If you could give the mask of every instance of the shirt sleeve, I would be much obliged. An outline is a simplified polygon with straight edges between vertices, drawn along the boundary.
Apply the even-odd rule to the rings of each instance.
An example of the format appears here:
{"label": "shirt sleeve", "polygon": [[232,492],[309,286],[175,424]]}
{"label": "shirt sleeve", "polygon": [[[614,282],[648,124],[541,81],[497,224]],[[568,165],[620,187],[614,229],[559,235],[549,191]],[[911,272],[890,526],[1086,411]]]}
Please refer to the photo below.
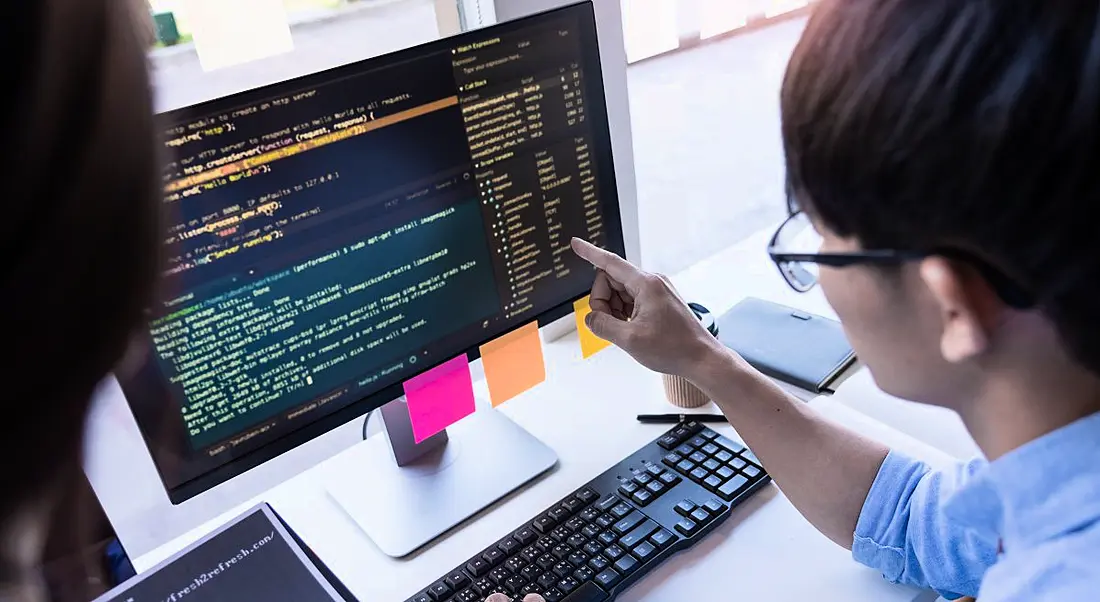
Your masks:
{"label": "shirt sleeve", "polygon": [[933,589],[947,599],[977,595],[984,573],[996,561],[998,542],[979,537],[976,533],[951,521],[942,510],[946,501],[986,463],[980,458],[942,471],[933,471],[928,465],[892,451],[884,461],[864,503],[855,531],[852,552],[856,561],[879,571],[891,582]]}

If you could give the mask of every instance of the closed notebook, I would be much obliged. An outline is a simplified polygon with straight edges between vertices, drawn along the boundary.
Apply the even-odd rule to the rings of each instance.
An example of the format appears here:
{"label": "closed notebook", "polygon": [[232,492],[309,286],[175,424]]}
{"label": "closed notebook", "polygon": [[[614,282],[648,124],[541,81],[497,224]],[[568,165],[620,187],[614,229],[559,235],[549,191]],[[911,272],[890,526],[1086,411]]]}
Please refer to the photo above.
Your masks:
{"label": "closed notebook", "polygon": [[737,352],[752,365],[766,375],[816,393],[824,392],[830,383],[855,361],[855,355],[843,332],[839,322],[785,306],[754,298],[747,298],[717,320],[720,341]]}

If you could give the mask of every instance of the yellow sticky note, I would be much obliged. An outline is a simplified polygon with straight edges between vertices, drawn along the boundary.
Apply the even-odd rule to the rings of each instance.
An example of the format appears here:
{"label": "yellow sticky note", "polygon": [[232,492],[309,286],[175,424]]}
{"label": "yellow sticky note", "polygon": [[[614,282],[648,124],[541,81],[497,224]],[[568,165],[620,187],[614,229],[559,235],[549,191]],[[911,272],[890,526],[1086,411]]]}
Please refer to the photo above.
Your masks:
{"label": "yellow sticky note", "polygon": [[586,359],[609,346],[611,343],[596,336],[587,326],[585,322],[585,317],[592,311],[590,307],[590,297],[585,297],[577,301],[574,305],[577,325],[582,352],[582,356]]}
{"label": "yellow sticky note", "polygon": [[283,0],[186,0],[186,15],[199,59],[203,69],[209,71],[241,64],[293,51],[293,41]]}
{"label": "yellow sticky note", "polygon": [[546,371],[541,341],[537,322],[533,322],[480,347],[480,352],[493,407],[498,406],[545,381]]}

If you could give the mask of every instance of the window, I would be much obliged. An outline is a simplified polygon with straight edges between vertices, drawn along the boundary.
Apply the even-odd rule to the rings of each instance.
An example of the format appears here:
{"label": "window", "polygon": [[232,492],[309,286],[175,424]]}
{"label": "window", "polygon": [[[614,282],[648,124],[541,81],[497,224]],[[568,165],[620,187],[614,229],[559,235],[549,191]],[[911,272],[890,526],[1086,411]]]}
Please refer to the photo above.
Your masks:
{"label": "window", "polygon": [[[150,53],[158,110],[173,109],[394,51],[456,33],[464,27],[471,28],[491,23],[494,15],[491,0],[230,0],[148,0],[156,41]],[[256,24],[250,21],[271,18],[272,9],[289,24],[292,50],[230,66],[205,70],[195,44],[195,14],[198,5],[224,6],[228,11],[219,39],[239,33],[252,44],[256,40],[247,37],[247,27]],[[278,41],[265,38],[258,41],[278,49]]]}

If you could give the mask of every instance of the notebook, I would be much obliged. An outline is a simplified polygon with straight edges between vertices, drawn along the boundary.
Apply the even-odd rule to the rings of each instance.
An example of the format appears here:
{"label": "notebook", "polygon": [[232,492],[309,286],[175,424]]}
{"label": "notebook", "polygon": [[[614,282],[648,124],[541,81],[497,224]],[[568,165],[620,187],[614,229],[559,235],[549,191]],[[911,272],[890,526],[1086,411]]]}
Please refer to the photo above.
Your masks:
{"label": "notebook", "polygon": [[720,341],[737,352],[754,367],[769,376],[815,393],[827,392],[829,384],[855,362],[855,355],[843,332],[840,322],[756,298],[747,298],[717,320]]}
{"label": "notebook", "polygon": [[355,602],[344,586],[305,548],[269,505],[261,504],[238,517],[164,562],[116,587],[99,598],[95,602],[238,602],[248,600],[262,600],[266,602]]}

